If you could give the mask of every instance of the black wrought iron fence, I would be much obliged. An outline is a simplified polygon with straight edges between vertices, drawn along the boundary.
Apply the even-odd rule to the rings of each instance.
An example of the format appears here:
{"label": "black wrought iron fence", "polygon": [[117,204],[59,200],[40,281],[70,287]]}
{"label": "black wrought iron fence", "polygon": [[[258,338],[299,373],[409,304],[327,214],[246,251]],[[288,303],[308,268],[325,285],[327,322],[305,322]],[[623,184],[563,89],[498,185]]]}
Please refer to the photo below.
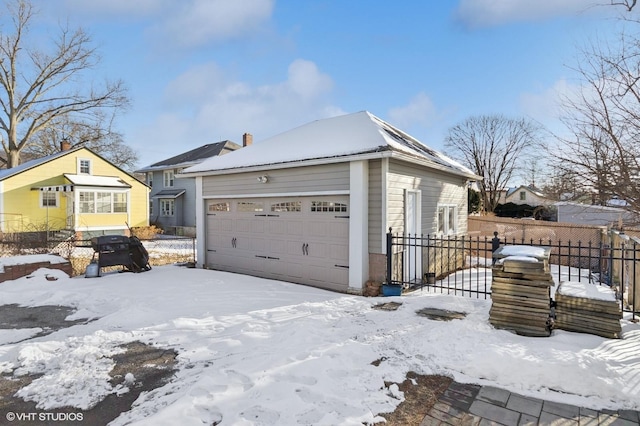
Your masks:
{"label": "black wrought iron fence", "polygon": [[[640,284],[636,285],[640,278],[640,239],[621,239],[616,233],[610,233],[607,239],[596,242],[569,241],[500,239],[497,232],[492,237],[415,235],[393,233],[387,233],[387,284],[401,285],[405,289],[416,289],[488,299],[491,292],[491,267],[494,261],[493,254],[500,246],[517,245],[544,247],[550,248],[549,262],[555,281],[577,281],[609,286],[617,292],[623,309],[638,311],[640,307]],[[633,309],[634,299],[638,301]]]}

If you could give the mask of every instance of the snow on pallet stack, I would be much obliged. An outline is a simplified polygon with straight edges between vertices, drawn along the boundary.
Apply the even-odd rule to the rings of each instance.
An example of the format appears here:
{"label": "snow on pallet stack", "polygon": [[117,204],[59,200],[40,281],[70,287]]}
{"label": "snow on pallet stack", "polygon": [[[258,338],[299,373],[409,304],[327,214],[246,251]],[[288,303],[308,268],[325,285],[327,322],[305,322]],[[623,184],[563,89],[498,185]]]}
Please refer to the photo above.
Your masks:
{"label": "snow on pallet stack", "polygon": [[492,304],[489,321],[493,326],[497,328],[510,330],[525,336],[547,337],[551,332],[550,307],[550,287],[554,285],[549,268],[549,248],[528,246],[504,246],[494,252],[494,265],[492,269],[492,283],[491,292]]}
{"label": "snow on pallet stack", "polygon": [[619,304],[616,300],[615,293],[610,287],[584,282],[567,281],[561,282],[555,295],[556,309],[556,315],[555,328],[569,331],[587,333],[607,338],[619,338],[621,331],[620,321],[622,314]]}

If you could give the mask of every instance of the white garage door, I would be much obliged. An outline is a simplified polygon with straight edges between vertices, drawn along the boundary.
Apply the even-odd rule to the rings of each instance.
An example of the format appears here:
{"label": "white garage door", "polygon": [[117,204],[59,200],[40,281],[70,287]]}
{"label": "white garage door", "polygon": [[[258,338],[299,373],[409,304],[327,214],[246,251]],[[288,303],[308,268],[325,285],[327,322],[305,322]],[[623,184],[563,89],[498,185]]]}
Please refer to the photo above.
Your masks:
{"label": "white garage door", "polygon": [[216,269],[305,284],[345,292],[348,287],[349,218],[348,205],[348,196],[323,196],[317,197],[239,199],[207,200],[207,266]]}

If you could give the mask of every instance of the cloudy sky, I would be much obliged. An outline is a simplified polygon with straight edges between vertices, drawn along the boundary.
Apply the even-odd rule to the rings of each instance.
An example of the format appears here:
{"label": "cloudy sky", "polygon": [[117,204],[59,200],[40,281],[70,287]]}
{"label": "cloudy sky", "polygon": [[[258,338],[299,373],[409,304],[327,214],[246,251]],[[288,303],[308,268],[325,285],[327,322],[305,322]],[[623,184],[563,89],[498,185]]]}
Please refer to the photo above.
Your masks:
{"label": "cloudy sky", "polygon": [[575,64],[578,47],[593,38],[611,36],[620,8],[593,4],[610,0],[462,0],[413,2],[321,0],[32,0],[41,12],[35,25],[45,26],[68,20],[73,26],[83,26],[91,35],[103,59],[94,76],[125,80],[133,105],[116,123],[124,138],[140,154],[139,168],[204,144],[228,139],[240,143],[245,132],[254,134],[254,143],[305,123],[330,116],[366,110],[409,133],[431,147],[442,150],[447,128],[472,115],[500,113],[512,116],[526,116],[553,126],[556,95],[579,83],[570,68]]}

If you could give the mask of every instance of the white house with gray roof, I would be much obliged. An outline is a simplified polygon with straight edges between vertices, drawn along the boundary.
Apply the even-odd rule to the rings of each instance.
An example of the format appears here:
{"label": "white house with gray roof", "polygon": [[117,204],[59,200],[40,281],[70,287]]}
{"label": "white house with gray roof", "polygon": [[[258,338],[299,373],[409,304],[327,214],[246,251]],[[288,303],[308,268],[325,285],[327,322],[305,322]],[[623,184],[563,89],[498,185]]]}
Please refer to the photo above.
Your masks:
{"label": "white house with gray roof", "polygon": [[[390,227],[396,232],[449,235],[467,233],[467,182],[481,178],[464,167],[368,112],[361,112],[314,121],[223,156],[211,158],[184,170],[181,175],[196,178],[198,266],[305,284],[338,291],[361,294],[366,280],[383,281],[385,277],[386,235]],[[408,267],[417,270],[422,277],[419,259]]]}

